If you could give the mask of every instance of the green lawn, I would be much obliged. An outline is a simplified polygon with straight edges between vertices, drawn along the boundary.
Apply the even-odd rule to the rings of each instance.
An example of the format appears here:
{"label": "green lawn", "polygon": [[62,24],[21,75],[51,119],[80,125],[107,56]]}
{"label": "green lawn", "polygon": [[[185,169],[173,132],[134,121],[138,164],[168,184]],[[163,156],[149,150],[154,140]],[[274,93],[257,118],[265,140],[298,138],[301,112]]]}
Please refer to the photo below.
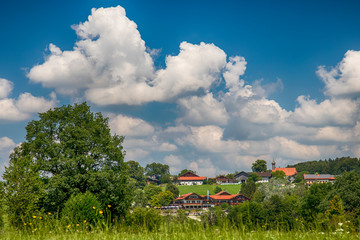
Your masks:
{"label": "green lawn", "polygon": [[[184,186],[178,186],[180,193],[180,195],[193,192],[198,194],[201,195],[205,195],[207,194],[207,190],[209,190],[209,194],[211,195],[215,194],[214,191],[214,190],[216,187],[217,186],[221,187],[222,190],[225,190],[231,194],[238,194],[241,187],[240,183],[239,185],[204,185]],[[163,187],[163,190],[165,190],[165,187]]]}

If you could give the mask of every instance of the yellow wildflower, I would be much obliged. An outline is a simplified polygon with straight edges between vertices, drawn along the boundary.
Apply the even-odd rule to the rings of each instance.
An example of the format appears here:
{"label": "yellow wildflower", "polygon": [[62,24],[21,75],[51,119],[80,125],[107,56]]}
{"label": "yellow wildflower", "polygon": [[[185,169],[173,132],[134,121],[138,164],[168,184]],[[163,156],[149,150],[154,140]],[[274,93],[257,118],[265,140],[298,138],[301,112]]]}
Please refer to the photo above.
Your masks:
{"label": "yellow wildflower", "polygon": [[35,228],[34,231],[37,231],[37,228]]}
{"label": "yellow wildflower", "polygon": [[39,217],[40,221],[42,218],[43,217]]}
{"label": "yellow wildflower", "polygon": [[88,222],[86,221],[88,220],[84,220],[84,223]]}
{"label": "yellow wildflower", "polygon": [[93,205],[93,209],[96,209],[95,205],[94,207]]}
{"label": "yellow wildflower", "polygon": [[103,211],[100,210],[99,213],[102,214],[103,214]]}
{"label": "yellow wildflower", "polygon": [[108,208],[111,208],[111,205],[108,205]]}
{"label": "yellow wildflower", "polygon": [[29,224],[30,225],[32,225],[31,221]]}
{"label": "yellow wildflower", "polygon": [[34,215],[33,218],[35,219],[37,216]]}
{"label": "yellow wildflower", "polygon": [[26,224],[28,223],[24,223],[24,226],[28,225]]}
{"label": "yellow wildflower", "polygon": [[51,215],[51,212],[48,212],[48,215]]}
{"label": "yellow wildflower", "polygon": [[79,226],[79,224],[76,224],[76,226]]}
{"label": "yellow wildflower", "polygon": [[71,224],[70,224],[66,227],[70,228],[71,226]]}

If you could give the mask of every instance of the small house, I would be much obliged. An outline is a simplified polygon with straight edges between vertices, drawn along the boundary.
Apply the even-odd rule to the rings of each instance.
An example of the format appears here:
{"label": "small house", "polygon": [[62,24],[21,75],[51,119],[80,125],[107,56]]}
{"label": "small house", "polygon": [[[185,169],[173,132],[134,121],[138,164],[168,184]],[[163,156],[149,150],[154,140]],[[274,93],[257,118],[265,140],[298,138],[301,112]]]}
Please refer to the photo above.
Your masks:
{"label": "small house", "polygon": [[178,181],[179,185],[202,185],[204,180],[207,178],[199,176],[192,172],[188,172],[178,177]]}

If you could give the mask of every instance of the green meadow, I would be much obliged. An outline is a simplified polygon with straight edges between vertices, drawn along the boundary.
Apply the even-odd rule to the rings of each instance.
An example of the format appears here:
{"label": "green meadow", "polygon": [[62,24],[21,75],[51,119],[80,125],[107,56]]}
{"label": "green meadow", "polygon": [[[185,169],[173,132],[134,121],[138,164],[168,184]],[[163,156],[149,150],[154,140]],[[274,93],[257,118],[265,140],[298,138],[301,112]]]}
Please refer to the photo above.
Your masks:
{"label": "green meadow", "polygon": [[121,226],[108,228],[100,227],[94,229],[90,231],[83,228],[74,226],[68,227],[59,227],[51,228],[44,226],[34,227],[26,231],[19,231],[12,229],[8,229],[0,231],[0,239],[7,240],[41,240],[39,239],[60,240],[76,239],[85,240],[91,239],[102,240],[123,240],[127,239],[140,240],[161,239],[168,240],[177,239],[181,240],[196,239],[216,240],[220,239],[261,240],[267,239],[280,240],[293,239],[291,240],[304,239],[320,240],[331,239],[359,239],[359,233],[335,232],[303,231],[299,230],[295,231],[249,231],[239,228],[234,228],[229,226],[225,227],[214,227],[204,228],[201,223],[196,222],[172,223],[162,223],[157,231],[149,231],[144,227],[134,228]]}
{"label": "green meadow", "polygon": [[[235,194],[239,193],[240,187],[241,189],[241,184],[237,184],[239,185],[202,185],[182,186],[177,186],[180,192],[180,195],[193,192],[198,194],[201,195],[206,195],[208,190],[209,192],[210,196],[211,195],[215,194],[214,191],[217,186],[221,187],[221,189],[226,191],[230,193],[231,194]],[[162,187],[164,192],[166,187]]]}

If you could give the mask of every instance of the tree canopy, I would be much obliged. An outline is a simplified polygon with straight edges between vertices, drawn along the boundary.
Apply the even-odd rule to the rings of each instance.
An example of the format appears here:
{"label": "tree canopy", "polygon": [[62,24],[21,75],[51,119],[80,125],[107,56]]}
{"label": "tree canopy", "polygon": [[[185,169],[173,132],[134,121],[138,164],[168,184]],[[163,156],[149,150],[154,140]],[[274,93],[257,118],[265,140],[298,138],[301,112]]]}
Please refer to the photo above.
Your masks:
{"label": "tree canopy", "polygon": [[166,183],[170,182],[170,169],[168,165],[154,162],[155,163],[147,164],[145,169],[147,177],[148,176],[153,176],[162,183]]}
{"label": "tree canopy", "polygon": [[[87,103],[83,103],[55,108],[39,115],[39,120],[32,120],[26,127],[26,140],[16,147],[10,157],[9,165],[6,169],[4,174],[6,197],[9,204],[10,212],[19,219],[25,217],[33,211],[59,212],[70,196],[89,191],[97,196],[98,200],[104,205],[112,205],[111,211],[116,215],[123,215],[129,207],[131,201],[127,186],[126,166],[123,161],[124,155],[122,145],[124,137],[116,135],[111,135],[108,123],[108,119],[103,117],[101,113],[92,113]],[[11,221],[15,220],[10,216]]]}
{"label": "tree canopy", "polygon": [[358,173],[360,173],[360,158],[342,157],[341,158],[329,159],[328,160],[310,161],[298,163],[299,164],[290,165],[287,167],[294,167],[296,168],[298,172],[307,172],[313,174],[317,173],[322,174],[330,174],[339,175],[346,171],[347,172],[354,171]]}
{"label": "tree canopy", "polygon": [[186,169],[185,169],[181,170],[181,172],[177,175],[180,176],[181,176],[186,173],[189,172],[196,174],[196,172],[192,170]]}
{"label": "tree canopy", "polygon": [[251,168],[253,172],[266,172],[267,170],[267,162],[264,160],[259,159],[257,160],[253,163]]}
{"label": "tree canopy", "polygon": [[126,163],[129,175],[130,178],[135,188],[139,188],[143,189],[145,187],[146,183],[145,171],[144,168],[137,162],[132,160],[127,162]]}

